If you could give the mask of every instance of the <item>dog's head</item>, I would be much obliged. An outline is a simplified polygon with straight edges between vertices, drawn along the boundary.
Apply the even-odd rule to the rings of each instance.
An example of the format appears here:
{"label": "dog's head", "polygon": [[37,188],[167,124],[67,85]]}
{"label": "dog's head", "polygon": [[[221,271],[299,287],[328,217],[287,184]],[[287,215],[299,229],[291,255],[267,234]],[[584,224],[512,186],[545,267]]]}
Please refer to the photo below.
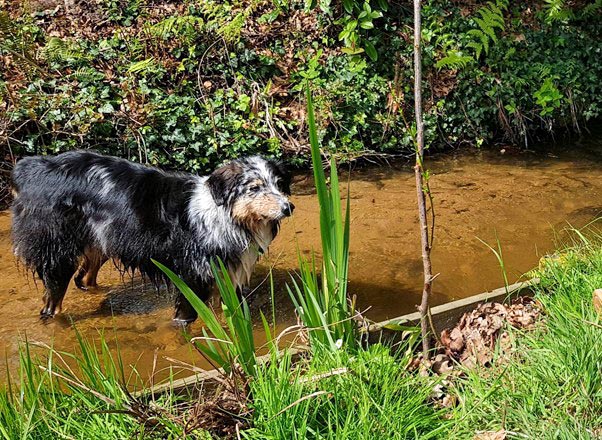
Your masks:
{"label": "dog's head", "polygon": [[290,189],[290,176],[280,163],[256,156],[235,160],[215,170],[209,177],[207,183],[217,206],[224,206],[229,209],[234,220],[244,225],[250,226],[265,221],[278,221],[291,215],[295,206],[289,201]]}

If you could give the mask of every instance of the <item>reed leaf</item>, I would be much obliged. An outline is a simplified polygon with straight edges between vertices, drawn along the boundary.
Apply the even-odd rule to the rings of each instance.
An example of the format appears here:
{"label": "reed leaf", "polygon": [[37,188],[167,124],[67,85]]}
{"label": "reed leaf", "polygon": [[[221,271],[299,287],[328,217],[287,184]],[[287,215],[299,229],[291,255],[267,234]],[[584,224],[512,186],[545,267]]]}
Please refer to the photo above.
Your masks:
{"label": "reed leaf", "polygon": [[240,300],[226,268],[220,259],[216,265],[213,261],[211,265],[217,287],[222,300],[222,308],[226,322],[227,330],[223,327],[214,311],[210,308],[172,271],[161,263],[153,260],[154,264],[162,270],[170,280],[186,298],[197,312],[200,319],[205,326],[202,331],[203,335],[202,342],[195,340],[194,344],[200,351],[218,366],[222,368],[227,372],[231,371],[235,364],[239,364],[245,373],[252,376],[254,373],[256,362],[254,337],[252,330],[252,321],[247,301],[243,298]]}
{"label": "reed leaf", "polygon": [[322,166],[320,146],[317,131],[311,93],[307,88],[307,106],[309,133],[314,178],[320,211],[320,227],[322,254],[321,283],[318,279],[314,253],[309,263],[298,253],[300,282],[293,278],[292,286],[286,286],[296,308],[298,315],[309,332],[311,348],[328,347],[332,350],[337,350],[341,343],[355,346],[355,333],[352,321],[353,311],[348,299],[347,290],[350,220],[349,190],[347,194],[345,215],[343,216],[337,168],[333,157],[330,162],[330,185],[328,185],[326,176]]}

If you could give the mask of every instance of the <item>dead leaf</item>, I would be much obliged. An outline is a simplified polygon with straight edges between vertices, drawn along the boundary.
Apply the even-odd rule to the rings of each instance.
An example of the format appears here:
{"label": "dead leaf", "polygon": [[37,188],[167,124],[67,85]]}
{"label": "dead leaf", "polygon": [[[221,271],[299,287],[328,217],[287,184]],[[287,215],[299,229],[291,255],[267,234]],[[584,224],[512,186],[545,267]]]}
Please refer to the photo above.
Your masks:
{"label": "dead leaf", "polygon": [[595,310],[598,314],[602,314],[602,289],[595,289],[593,293],[593,306]]}
{"label": "dead leaf", "polygon": [[477,432],[473,438],[473,440],[505,440],[506,438],[506,433],[504,429],[497,431],[487,431]]}

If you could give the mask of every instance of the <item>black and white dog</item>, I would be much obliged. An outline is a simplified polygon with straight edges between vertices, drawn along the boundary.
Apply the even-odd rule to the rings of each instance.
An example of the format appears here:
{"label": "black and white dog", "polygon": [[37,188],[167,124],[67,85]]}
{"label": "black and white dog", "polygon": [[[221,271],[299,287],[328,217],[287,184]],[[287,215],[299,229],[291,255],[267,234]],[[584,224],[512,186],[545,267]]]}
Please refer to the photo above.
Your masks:
{"label": "black and white dog", "polygon": [[[292,214],[294,206],[288,199],[290,180],[280,164],[256,156],[232,161],[207,176],[169,173],[125,160],[85,151],[75,151],[54,156],[27,157],[18,162],[13,170],[12,181],[15,198],[12,208],[14,253],[41,278],[45,286],[44,305],[40,313],[43,318],[53,317],[60,308],[68,285],[74,274],[77,286],[84,289],[95,285],[98,270],[109,259],[114,259],[126,270],[137,270],[158,284],[163,278],[150,258],[160,261],[179,275],[203,301],[209,298],[213,281],[210,261],[217,256],[224,262],[234,283],[239,289],[246,285],[259,255],[265,252],[277,233],[281,219]],[[181,322],[195,321],[197,314],[182,294],[176,297],[175,320]]]}

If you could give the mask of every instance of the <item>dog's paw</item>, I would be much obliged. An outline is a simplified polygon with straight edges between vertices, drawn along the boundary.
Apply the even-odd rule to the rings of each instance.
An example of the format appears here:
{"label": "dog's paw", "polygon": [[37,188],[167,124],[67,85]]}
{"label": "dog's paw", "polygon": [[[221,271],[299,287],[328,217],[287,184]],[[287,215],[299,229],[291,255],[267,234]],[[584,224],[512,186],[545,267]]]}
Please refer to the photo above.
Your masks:
{"label": "dog's paw", "polygon": [[191,325],[196,319],[173,318],[172,321],[173,326],[177,327],[181,327],[185,328]]}
{"label": "dog's paw", "polygon": [[40,312],[40,320],[44,323],[46,323],[53,318],[54,318],[54,312],[48,311],[46,309],[42,309]]}

